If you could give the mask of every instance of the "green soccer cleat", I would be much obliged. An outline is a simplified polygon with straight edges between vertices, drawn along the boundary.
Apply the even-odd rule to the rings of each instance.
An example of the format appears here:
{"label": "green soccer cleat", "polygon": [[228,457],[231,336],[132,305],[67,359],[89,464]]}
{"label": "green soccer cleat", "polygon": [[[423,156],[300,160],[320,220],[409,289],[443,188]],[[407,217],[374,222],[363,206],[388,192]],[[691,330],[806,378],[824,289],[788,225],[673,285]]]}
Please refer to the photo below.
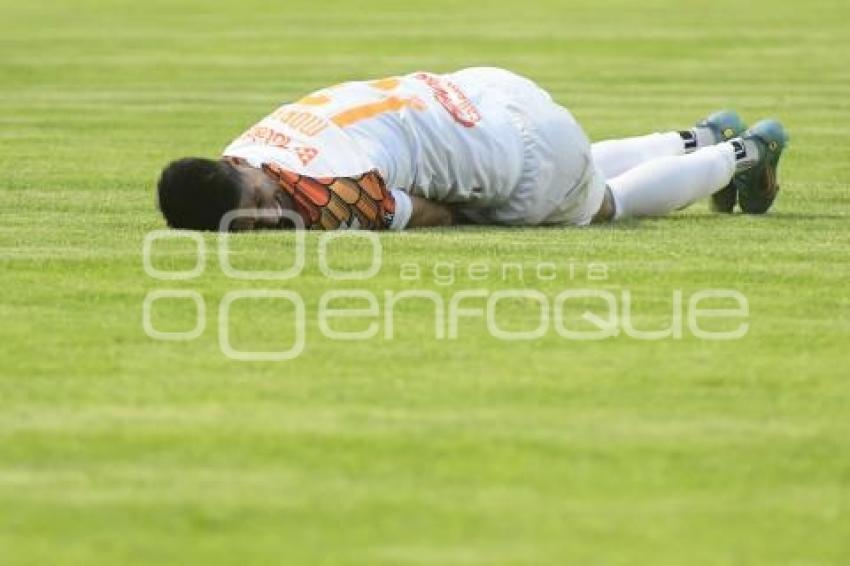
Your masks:
{"label": "green soccer cleat", "polygon": [[696,127],[701,127],[710,129],[715,134],[716,143],[725,142],[740,136],[746,131],[747,126],[738,113],[732,110],[722,110],[714,113],[696,124]]}
{"label": "green soccer cleat", "polygon": [[[716,143],[724,142],[740,136],[745,132],[747,126],[738,113],[732,110],[722,110],[712,114],[696,124],[696,126],[710,129],[715,137]],[[731,183],[711,196],[712,211],[723,213],[732,213],[737,199],[737,191],[734,183]]]}
{"label": "green soccer cleat", "polygon": [[757,163],[751,168],[736,174],[733,179],[733,184],[736,188],[738,195],[738,202],[743,212],[750,214],[763,214],[770,208],[779,190],[777,174],[779,160],[790,138],[781,123],[776,120],[763,120],[745,132],[742,136],[744,140],[753,140],[759,148],[759,158]]}

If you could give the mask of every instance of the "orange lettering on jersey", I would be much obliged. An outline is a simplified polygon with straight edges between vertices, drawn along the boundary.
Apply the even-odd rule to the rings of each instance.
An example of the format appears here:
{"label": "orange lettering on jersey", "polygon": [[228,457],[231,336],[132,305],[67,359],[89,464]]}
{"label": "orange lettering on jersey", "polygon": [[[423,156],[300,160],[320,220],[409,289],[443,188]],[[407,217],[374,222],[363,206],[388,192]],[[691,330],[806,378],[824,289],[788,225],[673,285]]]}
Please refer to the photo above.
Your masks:
{"label": "orange lettering on jersey", "polygon": [[317,149],[309,147],[296,147],[295,152],[301,161],[304,166],[308,165],[318,154],[319,152]]}
{"label": "orange lettering on jersey", "polygon": [[414,76],[424,82],[432,89],[435,98],[446,110],[456,122],[467,128],[474,127],[481,119],[480,113],[462,90],[452,82],[440,77],[426,73],[420,73]]}
{"label": "orange lettering on jersey", "polygon": [[390,77],[384,79],[376,80],[369,83],[371,87],[379,90],[388,91],[392,90],[396,88],[400,85],[400,80],[394,77]]}
{"label": "orange lettering on jersey", "polygon": [[296,104],[312,106],[318,106],[326,104],[330,102],[331,98],[325,95],[319,94],[311,94],[297,101]]}
{"label": "orange lettering on jersey", "polygon": [[241,138],[253,141],[259,141],[267,145],[284,149],[288,147],[291,141],[291,137],[264,126],[254,126],[245,133]]}
{"label": "orange lettering on jersey", "polygon": [[369,119],[384,113],[398,111],[404,108],[409,107],[419,110],[426,108],[424,103],[417,98],[403,98],[391,96],[377,102],[364,104],[350,109],[336,115],[330,120],[341,127],[346,127],[363,120]]}
{"label": "orange lettering on jersey", "polygon": [[307,136],[313,136],[317,135],[327,128],[328,124],[325,119],[309,112],[293,110],[288,109],[281,109],[273,113],[271,117],[277,120],[295,130]]}

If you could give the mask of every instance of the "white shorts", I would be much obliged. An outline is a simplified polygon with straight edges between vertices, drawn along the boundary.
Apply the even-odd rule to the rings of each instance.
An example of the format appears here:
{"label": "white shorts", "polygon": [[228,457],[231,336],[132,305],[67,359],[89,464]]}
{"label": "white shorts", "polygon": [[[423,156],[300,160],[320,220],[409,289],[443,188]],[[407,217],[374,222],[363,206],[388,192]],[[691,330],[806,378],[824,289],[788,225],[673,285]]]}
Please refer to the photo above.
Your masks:
{"label": "white shorts", "polygon": [[499,92],[508,99],[510,113],[523,145],[522,165],[520,178],[510,198],[505,202],[493,207],[463,211],[473,222],[518,225],[562,224],[587,225],[602,205],[605,189],[605,179],[596,169],[593,163],[590,143],[586,135],[568,110],[554,102],[549,94],[530,80],[505,70],[496,68],[472,68],[455,73]]}

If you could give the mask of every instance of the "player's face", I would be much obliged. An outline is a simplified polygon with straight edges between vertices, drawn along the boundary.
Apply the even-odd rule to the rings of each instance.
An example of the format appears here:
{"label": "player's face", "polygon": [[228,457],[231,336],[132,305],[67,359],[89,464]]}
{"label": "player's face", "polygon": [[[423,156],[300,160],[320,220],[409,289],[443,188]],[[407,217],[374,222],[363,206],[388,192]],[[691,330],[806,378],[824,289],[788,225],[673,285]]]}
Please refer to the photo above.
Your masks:
{"label": "player's face", "polygon": [[[252,167],[236,165],[242,179],[242,197],[240,203],[240,208],[249,213],[234,220],[233,230],[237,231],[291,228],[291,223],[284,215],[284,210],[293,210],[293,205],[290,196],[272,179],[261,170]],[[251,211],[257,212],[252,215]]]}

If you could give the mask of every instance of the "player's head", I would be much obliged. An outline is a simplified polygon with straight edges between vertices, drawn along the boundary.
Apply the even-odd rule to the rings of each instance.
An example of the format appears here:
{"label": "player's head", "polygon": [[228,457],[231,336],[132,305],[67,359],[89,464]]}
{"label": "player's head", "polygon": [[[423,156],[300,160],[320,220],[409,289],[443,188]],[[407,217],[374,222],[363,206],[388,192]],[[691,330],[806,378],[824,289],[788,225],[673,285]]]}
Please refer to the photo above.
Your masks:
{"label": "player's head", "polygon": [[283,210],[292,208],[291,200],[278,185],[259,169],[233,164],[223,160],[213,160],[201,158],[183,158],[170,163],[163,169],[158,184],[158,197],[159,207],[168,225],[173,228],[195,230],[219,230],[221,221],[225,214],[236,209],[254,209],[266,211],[264,216],[246,214],[242,215],[227,228],[242,230],[258,228],[284,228],[284,223],[277,213]]}

